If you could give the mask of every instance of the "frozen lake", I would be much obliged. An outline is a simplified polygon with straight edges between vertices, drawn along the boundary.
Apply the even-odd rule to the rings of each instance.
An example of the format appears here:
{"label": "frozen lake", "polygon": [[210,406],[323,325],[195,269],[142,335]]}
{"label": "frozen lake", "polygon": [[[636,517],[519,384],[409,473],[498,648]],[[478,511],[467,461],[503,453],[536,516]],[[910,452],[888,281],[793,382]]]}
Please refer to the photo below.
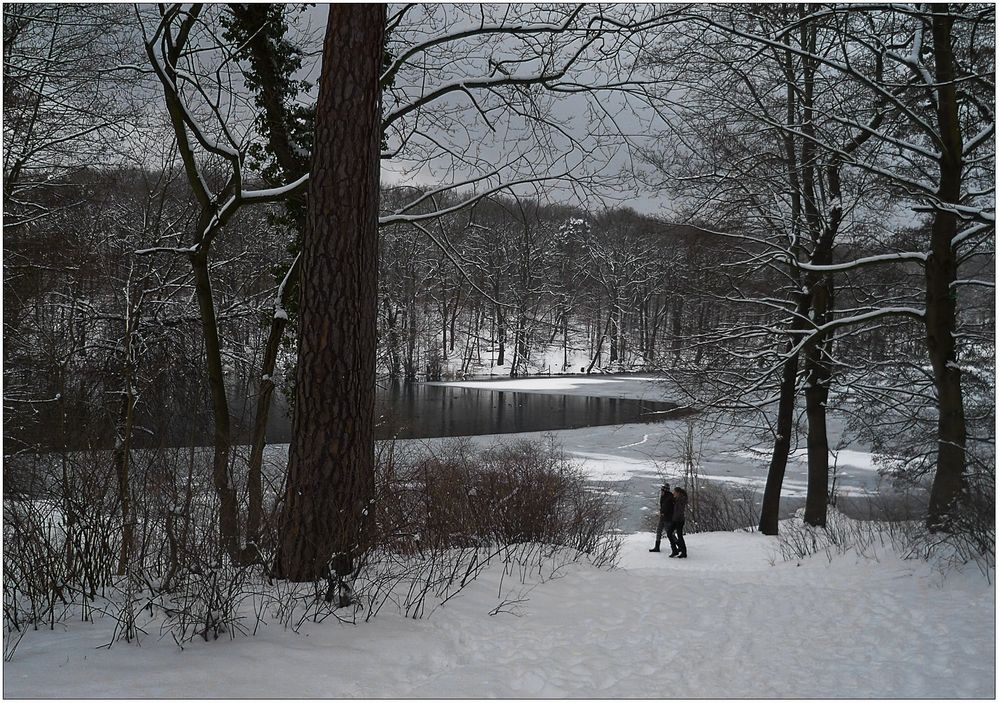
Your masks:
{"label": "frozen lake", "polygon": [[[483,446],[518,438],[533,439],[552,434],[570,456],[579,461],[593,485],[620,499],[622,507],[622,527],[627,533],[649,528],[648,515],[658,514],[658,489],[664,480],[673,483],[684,474],[683,451],[688,432],[692,432],[699,479],[750,489],[760,495],[765,485],[770,458],[769,437],[752,427],[710,424],[697,415],[666,416],[663,422],[641,423],[632,422],[540,432],[475,434],[470,440]],[[460,388],[502,395],[575,396],[653,403],[667,402],[676,395],[662,378],[651,375],[619,375],[460,381],[432,384],[444,388]],[[876,460],[867,447],[844,443],[843,422],[832,416],[829,429],[831,447],[830,465],[835,466],[836,488],[840,509],[856,517],[868,517],[873,496],[885,497],[894,494],[878,472]],[[803,505],[807,487],[807,456],[803,446],[790,455],[782,490],[782,513],[787,515]],[[433,439],[413,440],[433,444]]]}

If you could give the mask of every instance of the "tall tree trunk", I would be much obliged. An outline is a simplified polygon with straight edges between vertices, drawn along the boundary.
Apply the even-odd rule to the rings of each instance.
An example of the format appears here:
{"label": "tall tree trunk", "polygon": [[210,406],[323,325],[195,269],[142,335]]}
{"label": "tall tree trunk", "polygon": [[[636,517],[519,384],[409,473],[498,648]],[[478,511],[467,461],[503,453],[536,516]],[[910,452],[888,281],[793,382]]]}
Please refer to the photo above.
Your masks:
{"label": "tall tree trunk", "polygon": [[[958,226],[958,217],[953,213],[938,208],[934,214],[931,231],[931,252],[926,264],[926,325],[927,343],[938,399],[938,461],[929,499],[928,526],[933,530],[944,529],[948,512],[964,488],[966,429],[960,368],[958,364],[956,343],[957,313],[956,289],[952,286],[957,279],[957,259],[953,244]],[[937,120],[941,140],[939,163],[940,178],[937,196],[942,204],[959,204],[961,196],[963,142],[960,129],[951,36],[953,18],[949,16],[949,5],[933,5],[932,33],[936,66]]]}
{"label": "tall tree trunk", "polygon": [[520,375],[520,367],[524,367],[526,372],[526,365],[528,356],[527,333],[527,316],[525,304],[522,303],[518,308],[517,319],[517,324],[515,332],[514,355],[511,365],[510,377],[515,377]]}
{"label": "tall tree trunk", "polygon": [[457,321],[461,308],[461,289],[459,285],[457,290],[453,307],[450,319],[450,342],[449,349],[452,353],[455,348],[456,329]]}
{"label": "tall tree trunk", "polygon": [[[126,364],[125,386],[122,394],[121,423],[115,451],[115,469],[118,486],[119,501],[122,523],[122,534],[117,571],[117,575],[124,575],[133,550],[135,520],[133,514],[130,474],[131,440],[133,431],[135,399],[133,374],[130,359]],[[129,354],[131,341],[127,332],[125,341],[126,354]]]}
{"label": "tall tree trunk", "polygon": [[115,472],[117,477],[119,502],[122,524],[122,538],[116,574],[124,576],[133,550],[135,521],[132,508],[131,474],[131,448],[134,420],[134,411],[136,400],[136,357],[133,345],[135,328],[140,302],[133,305],[130,287],[132,283],[130,276],[126,284],[126,325],[123,343],[125,358],[123,366],[123,384],[120,422],[114,455]]}
{"label": "tall tree trunk", "polygon": [[[826,408],[831,371],[826,334],[815,335],[804,347],[805,385],[805,400],[807,423],[807,455],[808,477],[804,521],[812,526],[825,526],[827,517],[829,476],[829,453]],[[816,156],[814,117],[814,92],[816,65],[814,58],[801,58],[802,76],[801,97],[802,121],[801,130],[805,137],[801,142],[801,185],[803,193],[802,206],[806,227],[812,243],[810,260],[813,265],[828,265],[832,263],[832,247],[834,232],[831,227],[824,227],[819,210],[816,183],[819,167]],[[831,273],[820,274],[810,273],[806,278],[810,295],[811,319],[814,325],[820,326],[829,321],[832,307],[833,281]],[[803,22],[800,27],[801,43],[809,54],[815,54],[816,33],[814,24]],[[808,9],[799,6],[799,15],[804,16]]]}
{"label": "tall tree trunk", "polygon": [[[799,290],[795,310],[788,328],[787,356],[783,364],[773,451],[763,498],[759,528],[761,533],[769,535],[778,535],[780,495],[794,427],[793,419],[799,362],[798,355],[790,353],[799,342],[810,303],[810,295],[806,290]],[[791,255],[797,262],[801,255],[801,236],[802,190],[799,178],[798,156],[794,140],[789,131],[783,134],[782,144],[791,196],[791,222],[792,230]],[[799,93],[795,81],[794,56],[788,49],[784,54],[784,67],[787,86],[786,122],[788,126],[797,124],[796,97]],[[783,40],[789,44],[791,39],[786,33]],[[791,275],[799,273],[792,268]]]}
{"label": "tall tree trunk", "polygon": [[[505,363],[505,329],[503,312],[497,304],[494,309],[494,313],[496,322],[498,349],[496,365],[501,366]],[[494,292],[498,297],[498,285]]]}
{"label": "tall tree trunk", "polygon": [[603,342],[609,331],[611,326],[611,316],[613,312],[612,310],[608,315],[607,321],[595,345],[595,352],[585,372],[589,374],[601,358]]}
{"label": "tall tree trunk", "polygon": [[562,368],[563,372],[567,371],[568,369],[569,323],[568,317],[569,313],[567,305],[563,310],[562,319],[563,357],[563,363]]}
{"label": "tall tree trunk", "polygon": [[230,414],[221,360],[221,348],[209,274],[207,252],[190,257],[194,274],[196,293],[199,305],[206,353],[206,363],[213,408],[214,433],[213,438],[214,449],[212,475],[217,498],[219,502],[218,515],[221,546],[234,561],[239,561],[238,507],[235,488],[230,475],[229,462],[231,443]]}
{"label": "tall tree trunk", "polygon": [[407,326],[406,349],[406,354],[404,362],[404,379],[406,383],[414,383],[417,378],[417,365],[416,352],[418,332],[417,322],[415,293],[412,289],[410,285],[407,285],[408,290],[406,320]]}
{"label": "tall tree trunk", "polygon": [[243,561],[255,561],[260,558],[256,546],[263,518],[263,487],[262,464],[263,454],[266,443],[266,431],[275,384],[273,378],[282,338],[288,321],[287,308],[291,291],[297,280],[301,259],[297,256],[285,277],[279,290],[261,365],[257,403],[251,438],[251,449],[248,465],[247,484],[248,504],[246,534],[247,543]]}
{"label": "tall tree trunk", "polygon": [[446,359],[448,355],[448,328],[449,320],[448,307],[446,297],[446,291],[444,291],[442,285],[441,320],[442,338],[441,355]]}
{"label": "tall tree trunk", "polygon": [[388,365],[389,379],[394,382],[398,381],[401,373],[401,362],[399,346],[399,333],[398,326],[399,310],[393,305],[391,299],[385,298],[384,303],[388,331],[387,334],[387,342],[389,362]]}
{"label": "tall tree trunk", "polygon": [[[773,450],[762,501],[759,531],[766,535],[778,535],[780,497],[793,431],[793,424],[798,366],[798,354],[793,354],[785,360],[783,365]],[[793,341],[788,344],[789,351],[794,345]]]}
{"label": "tall tree trunk", "polygon": [[612,364],[618,360],[619,356],[620,332],[620,308],[615,294],[612,298],[610,304],[610,345],[608,363]]}
{"label": "tall tree trunk", "polygon": [[[276,185],[296,179],[308,171],[308,157],[294,146],[290,129],[292,118],[289,112],[286,91],[292,76],[285,75],[269,35],[263,27],[275,19],[275,6],[264,3],[233,3],[228,6],[233,15],[233,21],[242,27],[249,59],[257,74],[258,103],[263,109],[264,131],[281,176],[270,184]],[[281,341],[288,322],[287,308],[291,293],[296,290],[300,258],[296,257],[280,286],[259,373],[260,381],[253,426],[251,432],[251,450],[247,472],[248,507],[246,532],[247,548],[244,561],[259,559],[254,543],[258,539],[263,513],[262,459],[274,388],[273,377]],[[285,206],[292,218],[295,227],[300,233],[304,227],[304,195],[296,194]]]}
{"label": "tall tree trunk", "polygon": [[385,5],[335,5],[330,5],[320,84],[307,217],[302,250],[300,335],[297,374],[298,389],[276,573],[293,581],[312,581],[334,575],[341,585],[340,602],[344,604],[346,580],[366,545],[367,527],[374,487],[374,432],[380,124],[381,95],[378,82],[383,58]]}
{"label": "tall tree trunk", "polygon": [[676,295],[672,306],[671,315],[671,332],[672,338],[671,343],[674,356],[674,365],[680,361],[681,349],[682,322],[684,307],[684,300],[682,296]]}

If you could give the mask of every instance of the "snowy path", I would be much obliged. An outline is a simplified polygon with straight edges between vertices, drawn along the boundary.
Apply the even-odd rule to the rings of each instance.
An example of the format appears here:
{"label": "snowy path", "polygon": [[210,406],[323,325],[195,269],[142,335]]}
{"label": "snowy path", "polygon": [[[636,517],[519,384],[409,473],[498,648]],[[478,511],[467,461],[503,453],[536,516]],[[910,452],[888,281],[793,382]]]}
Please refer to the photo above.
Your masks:
{"label": "snowy path", "polygon": [[354,627],[325,623],[294,634],[273,625],[255,637],[189,645],[185,651],[149,635],[140,646],[117,645],[109,651],[95,648],[107,640],[108,624],[69,623],[67,631],[29,633],[4,671],[4,695],[10,697],[598,697],[994,697],[995,672],[995,591],[975,569],[943,579],[925,564],[886,557],[878,561],[814,557],[799,566],[774,560],[774,539],[751,534],[713,533],[688,537],[691,559],[682,561],[648,553],[649,534],[630,535],[623,550],[621,568],[609,571],[574,565],[563,576],[533,587],[512,613],[487,614],[498,604],[496,573],[487,575],[428,619],[414,621],[385,611],[372,622]]}

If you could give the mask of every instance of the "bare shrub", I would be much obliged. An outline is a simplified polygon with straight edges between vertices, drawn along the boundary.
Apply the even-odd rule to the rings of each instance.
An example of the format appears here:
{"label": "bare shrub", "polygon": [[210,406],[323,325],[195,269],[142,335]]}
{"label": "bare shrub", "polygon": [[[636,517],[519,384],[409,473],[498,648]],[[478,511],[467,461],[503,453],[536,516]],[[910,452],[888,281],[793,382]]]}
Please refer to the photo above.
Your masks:
{"label": "bare shrub", "polygon": [[389,601],[411,618],[445,603],[492,564],[503,564],[504,576],[523,584],[529,572],[548,579],[569,564],[583,559],[598,566],[614,566],[621,543],[613,534],[618,512],[606,496],[587,488],[582,471],[552,442],[517,442],[478,450],[466,439],[453,439],[426,450],[400,455],[390,450],[378,464],[376,512],[377,547],[371,551],[358,575],[358,594],[363,594],[370,618]]}
{"label": "bare shrub", "polygon": [[978,564],[986,574],[995,567],[996,522],[995,485],[994,466],[990,467],[982,467],[967,478],[966,486],[961,498],[950,514],[950,524],[943,541],[951,551],[950,557],[958,564],[972,562]]}
{"label": "bare shrub", "polygon": [[400,538],[408,541],[408,548],[471,547],[502,543],[537,542],[571,548],[587,554],[599,549],[616,520],[616,511],[605,496],[587,489],[582,471],[552,442],[518,442],[495,445],[479,452],[465,439],[447,440],[428,454],[404,462],[395,457],[391,463],[380,467],[377,521],[383,545],[407,550]]}
{"label": "bare shrub", "polygon": [[587,488],[582,474],[554,443],[518,443],[479,450],[467,441],[454,440],[400,457],[390,443],[379,460],[370,545],[350,580],[351,599],[346,607],[334,596],[340,585],[332,581],[298,584],[270,580],[265,566],[273,559],[278,491],[272,489],[263,532],[255,545],[256,558],[234,563],[222,549],[216,524],[217,499],[211,483],[211,452],[202,448],[140,450],[133,459],[133,542],[123,563],[121,513],[108,451],[52,457],[31,481],[31,490],[5,499],[4,611],[5,657],[11,657],[25,629],[52,627],[70,617],[108,617],[114,625],[107,645],[138,642],[145,634],[168,638],[181,647],[195,639],[211,640],[253,634],[262,622],[277,622],[296,631],[307,621],[320,622],[330,617],[347,623],[374,616],[388,603],[411,617],[421,617],[446,603],[490,567],[501,568],[501,587],[551,578],[579,560],[606,567],[615,564],[620,541],[612,535],[616,512],[606,497]]}
{"label": "bare shrub", "polygon": [[688,532],[692,533],[703,532],[744,530],[755,531],[759,521],[756,493],[752,488],[745,486],[731,486],[721,483],[703,481],[698,485],[697,495],[698,501],[696,518],[687,523]]}

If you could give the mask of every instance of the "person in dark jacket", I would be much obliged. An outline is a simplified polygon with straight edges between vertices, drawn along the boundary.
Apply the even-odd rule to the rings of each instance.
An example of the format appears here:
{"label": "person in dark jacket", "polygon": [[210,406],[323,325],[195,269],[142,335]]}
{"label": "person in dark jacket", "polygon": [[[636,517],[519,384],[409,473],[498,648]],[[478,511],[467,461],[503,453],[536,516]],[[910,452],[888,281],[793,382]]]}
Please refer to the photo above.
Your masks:
{"label": "person in dark jacket", "polygon": [[672,517],[669,529],[667,533],[672,549],[671,553],[668,557],[687,558],[687,553],[686,547],[683,535],[683,531],[685,519],[685,509],[687,501],[687,495],[685,490],[678,486],[674,488],[674,500]]}
{"label": "person in dark jacket", "polygon": [[[669,536],[669,530],[674,510],[674,497],[670,490],[669,484],[667,483],[662,486],[660,494],[660,517],[657,527],[655,547],[649,550],[651,552],[660,552],[660,545],[664,529]],[[672,537],[670,538],[671,548],[673,545]]]}

